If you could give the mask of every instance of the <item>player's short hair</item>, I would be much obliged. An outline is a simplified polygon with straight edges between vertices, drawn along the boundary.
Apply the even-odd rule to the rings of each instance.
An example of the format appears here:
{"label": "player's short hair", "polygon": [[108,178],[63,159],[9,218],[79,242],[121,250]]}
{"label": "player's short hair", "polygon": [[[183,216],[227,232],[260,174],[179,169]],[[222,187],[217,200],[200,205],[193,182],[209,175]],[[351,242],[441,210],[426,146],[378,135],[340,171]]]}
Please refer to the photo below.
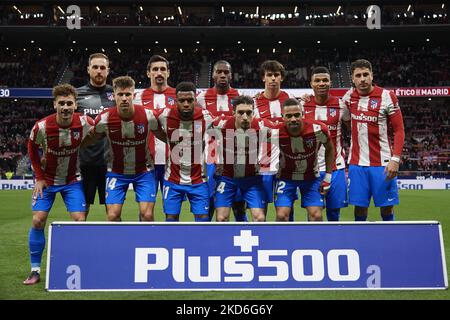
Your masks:
{"label": "player's short hair", "polygon": [[311,79],[314,74],[321,74],[323,73],[331,75],[329,69],[323,66],[319,66],[314,68],[313,69],[311,73]]}
{"label": "player's short hair", "polygon": [[232,102],[233,110],[236,111],[236,107],[241,104],[251,105],[253,110],[254,106],[254,101],[252,98],[252,97],[245,95],[240,95],[233,99]]}
{"label": "player's short hair", "polygon": [[363,59],[359,59],[357,60],[352,62],[351,65],[351,74],[353,75],[354,70],[357,68],[366,68],[370,70],[372,73],[372,67],[371,63],[367,60]]}
{"label": "player's short hair", "polygon": [[217,65],[221,64],[225,64],[229,66],[230,70],[231,73],[231,65],[228,61],[224,60],[220,60],[216,62],[213,66],[213,71],[216,70],[217,66]]}
{"label": "player's short hair", "polygon": [[149,70],[151,69],[151,65],[156,62],[163,62],[165,63],[168,70],[169,70],[169,61],[167,59],[160,55],[153,55],[149,60],[147,66],[147,70]]}
{"label": "player's short hair", "polygon": [[77,95],[77,91],[72,85],[68,84],[63,84],[53,87],[52,92],[52,94],[55,99],[60,96],[62,96],[66,97],[70,95],[72,95],[76,100],[78,93]]}
{"label": "player's short hair", "polygon": [[283,79],[285,76],[285,69],[283,65],[279,62],[275,60],[267,60],[263,62],[260,67],[260,75],[262,79],[267,71],[274,72],[280,72],[280,73]]}
{"label": "player's short hair", "polygon": [[95,58],[102,58],[106,60],[109,67],[109,59],[105,54],[101,53],[94,53],[89,56],[89,65],[90,65],[92,60]]}
{"label": "player's short hair", "polygon": [[112,82],[113,84],[113,91],[117,91],[115,90],[119,88],[121,89],[130,88],[135,88],[135,82],[131,77],[127,76],[119,76],[121,77],[114,78]]}
{"label": "player's short hair", "polygon": [[285,107],[298,105],[301,109],[301,105],[299,101],[295,98],[290,98],[286,100],[285,100],[282,105],[283,110]]}
{"label": "player's short hair", "polygon": [[182,82],[180,82],[176,87],[176,94],[178,94],[178,92],[190,92],[190,91],[194,92],[195,95],[196,93],[196,88],[194,84],[195,83],[184,81]]}

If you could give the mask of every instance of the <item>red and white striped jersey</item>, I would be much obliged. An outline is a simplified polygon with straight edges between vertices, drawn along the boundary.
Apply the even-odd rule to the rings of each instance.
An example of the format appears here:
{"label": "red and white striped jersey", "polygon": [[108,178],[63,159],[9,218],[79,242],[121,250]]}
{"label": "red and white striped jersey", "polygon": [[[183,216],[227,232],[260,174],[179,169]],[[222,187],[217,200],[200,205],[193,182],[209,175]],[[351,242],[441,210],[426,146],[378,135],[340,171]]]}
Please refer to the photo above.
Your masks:
{"label": "red and white striped jersey", "polygon": [[[94,122],[90,117],[79,113],[74,113],[72,123],[69,128],[63,128],[58,125],[55,113],[36,122],[30,134],[28,145],[28,151],[33,169],[37,180],[45,180],[48,185],[64,185],[81,180],[79,169],[79,160],[78,156],[80,144],[89,131]],[[45,167],[41,169],[41,158],[39,154],[39,146],[44,150],[42,156],[45,160]]]}
{"label": "red and white striped jersey", "polygon": [[[342,120],[344,117],[348,119],[348,110],[342,100],[341,101],[338,97],[330,96],[325,105],[318,105],[314,97],[308,102],[301,101],[304,110],[304,119],[315,120],[319,121],[325,124],[328,128],[335,152],[335,162],[333,165],[333,170],[345,168],[345,152],[343,147],[342,126]],[[318,157],[318,165],[320,171],[325,171],[325,146],[320,147]]]}
{"label": "red and white striped jersey", "polygon": [[[201,92],[197,97],[197,103],[204,109],[208,110],[213,117],[224,116],[233,116],[233,111],[232,100],[240,95],[239,90],[230,87],[225,95],[218,94],[217,89],[213,87]],[[217,161],[215,152],[216,146],[214,143],[214,139],[210,139],[207,135],[206,139],[207,143],[205,149],[206,163],[214,163]]]}
{"label": "red and white striped jersey", "polygon": [[320,175],[318,168],[318,156],[319,148],[328,141],[330,137],[328,129],[326,125],[318,121],[305,119],[303,122],[303,128],[300,136],[290,136],[284,123],[278,125],[279,133],[280,165],[278,176],[283,179],[296,180],[309,180],[314,179]]}
{"label": "red and white striped jersey", "polygon": [[148,147],[149,131],[158,129],[158,124],[153,111],[138,105],[134,105],[135,112],[132,120],[125,121],[120,118],[116,107],[107,109],[97,116],[95,120],[95,133],[106,134],[110,156],[107,163],[108,171],[120,174],[131,175],[138,174],[153,169],[153,162]]}
{"label": "red and white striped jersey", "polygon": [[[157,92],[150,88],[145,89],[137,93],[133,102],[138,105],[141,105],[152,110],[163,109],[167,107],[174,106],[176,105],[176,92],[175,88],[168,87],[161,92]],[[165,165],[167,160],[168,154],[168,146],[162,141],[155,137],[151,131],[150,136],[148,142],[148,146],[153,160],[155,164],[160,165]]]}
{"label": "red and white striped jersey", "polygon": [[286,100],[290,98],[294,98],[294,96],[282,90],[281,90],[279,95],[274,99],[268,99],[264,96],[264,92],[257,94],[254,99],[255,101],[255,116],[261,118],[267,118],[274,122],[282,122],[282,105]]}
{"label": "red and white striped jersey", "polygon": [[206,174],[204,166],[204,142],[206,130],[211,127],[213,119],[208,111],[198,106],[194,106],[194,111],[193,120],[181,120],[177,106],[164,109],[157,113],[157,118],[168,139],[169,150],[170,150],[164,179],[177,184],[186,185],[197,184],[206,182]]}
{"label": "red and white striped jersey", "polygon": [[[290,98],[294,98],[294,96],[282,90],[281,90],[278,96],[274,99],[268,99],[264,96],[264,92],[259,93],[254,97],[255,103],[255,116],[264,119],[268,119],[275,123],[282,123],[282,105],[286,100]],[[264,158],[261,161],[260,172],[266,174],[273,174],[277,173],[278,155],[276,150],[269,144],[266,148],[269,150],[267,154],[270,155],[270,159]]]}
{"label": "red and white striped jersey", "polygon": [[[393,154],[400,156],[403,148],[404,138],[404,131],[402,114],[399,106],[397,97],[393,92],[374,85],[373,90],[366,96],[359,95],[356,89],[351,89],[344,95],[343,100],[348,108],[351,120],[351,142],[349,159],[348,160],[349,164],[364,166],[386,166],[389,162],[393,152]],[[393,150],[389,138],[389,125],[393,126],[394,142]]]}
{"label": "red and white striped jersey", "polygon": [[270,129],[274,126],[269,120],[265,119],[253,118],[249,129],[245,130],[240,129],[236,129],[234,116],[222,116],[214,120],[213,124],[214,128],[221,130],[221,139],[218,150],[221,151],[221,157],[219,157],[219,162],[223,167],[222,175],[232,178],[238,178],[254,176],[258,173],[260,154],[260,140],[264,137],[269,140]]}

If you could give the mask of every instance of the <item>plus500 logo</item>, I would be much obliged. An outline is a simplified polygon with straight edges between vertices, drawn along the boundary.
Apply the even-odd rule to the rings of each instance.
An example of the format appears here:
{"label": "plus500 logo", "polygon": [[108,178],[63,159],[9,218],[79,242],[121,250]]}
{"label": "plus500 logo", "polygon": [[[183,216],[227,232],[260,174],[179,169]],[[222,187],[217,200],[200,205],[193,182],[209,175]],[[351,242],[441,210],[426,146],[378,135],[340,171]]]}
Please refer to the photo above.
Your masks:
{"label": "plus500 logo", "polygon": [[[186,265],[186,254],[185,249],[179,248],[169,250],[165,248],[135,248],[135,268],[134,279],[135,283],[146,283],[152,280],[152,277],[158,277],[155,271],[171,270],[173,279],[177,282],[182,283],[186,281],[186,275],[191,282],[252,282],[255,278],[255,269],[259,274],[266,270],[272,275],[258,275],[258,282],[286,282],[290,276],[296,281],[323,281],[326,273],[331,281],[357,281],[360,277],[360,261],[358,251],[351,249],[334,249],[327,252],[326,257],[320,250],[295,250],[289,254],[287,250],[257,250],[256,262],[252,256],[230,256],[226,257],[216,256],[201,257],[197,256],[188,256]],[[205,277],[201,275],[201,258],[208,259],[208,273]],[[305,272],[305,260],[310,260],[310,272]],[[346,267],[341,270],[339,261],[346,260]],[[149,264],[149,256],[153,256],[151,262]]]}

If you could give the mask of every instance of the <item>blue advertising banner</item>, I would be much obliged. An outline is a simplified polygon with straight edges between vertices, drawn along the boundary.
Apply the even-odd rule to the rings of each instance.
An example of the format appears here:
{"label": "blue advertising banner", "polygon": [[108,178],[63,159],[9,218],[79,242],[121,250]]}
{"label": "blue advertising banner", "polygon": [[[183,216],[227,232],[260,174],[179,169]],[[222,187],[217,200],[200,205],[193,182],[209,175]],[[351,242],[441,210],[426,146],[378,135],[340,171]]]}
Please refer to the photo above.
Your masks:
{"label": "blue advertising banner", "polygon": [[48,291],[81,290],[85,291],[142,290],[283,290],[326,289],[444,289],[448,287],[447,275],[441,227],[439,222],[379,222],[357,223],[353,222],[295,223],[122,223],[67,223],[55,222],[50,225],[46,285]]}

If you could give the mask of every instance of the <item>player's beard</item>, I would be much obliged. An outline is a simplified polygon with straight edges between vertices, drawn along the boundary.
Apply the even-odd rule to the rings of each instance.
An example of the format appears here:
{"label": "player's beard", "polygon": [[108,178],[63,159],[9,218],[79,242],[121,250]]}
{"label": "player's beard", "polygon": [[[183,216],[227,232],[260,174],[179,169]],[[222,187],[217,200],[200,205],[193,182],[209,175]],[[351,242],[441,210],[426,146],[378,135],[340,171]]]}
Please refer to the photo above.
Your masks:
{"label": "player's beard", "polygon": [[106,78],[101,75],[97,75],[92,79],[95,85],[98,86],[103,86],[105,83],[106,82]]}

